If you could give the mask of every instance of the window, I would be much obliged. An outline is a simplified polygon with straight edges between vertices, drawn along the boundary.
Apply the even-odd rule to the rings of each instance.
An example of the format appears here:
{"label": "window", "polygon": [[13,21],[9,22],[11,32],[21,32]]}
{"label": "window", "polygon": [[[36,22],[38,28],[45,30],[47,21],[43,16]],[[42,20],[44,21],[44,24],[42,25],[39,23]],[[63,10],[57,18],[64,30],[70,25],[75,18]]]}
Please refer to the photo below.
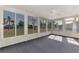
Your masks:
{"label": "window", "polygon": [[37,33],[38,31],[38,19],[36,17],[28,16],[28,34]]}
{"label": "window", "polygon": [[56,29],[55,28],[55,23],[53,19],[52,24],[52,30]]}
{"label": "window", "polygon": [[66,23],[65,21],[66,25],[66,30],[71,31],[72,31],[73,27],[73,22],[74,18],[69,18],[65,19]]}
{"label": "window", "polygon": [[31,16],[28,16],[28,34],[32,34],[33,32],[33,21]]}
{"label": "window", "polygon": [[52,29],[52,21],[50,21],[52,20],[48,21],[48,31],[51,31]]}
{"label": "window", "polygon": [[63,24],[62,20],[56,20],[52,23],[54,23],[54,30],[62,30],[63,26]]}
{"label": "window", "polygon": [[79,17],[77,17],[76,20],[76,31],[79,32]]}
{"label": "window", "polygon": [[53,23],[53,29],[56,30],[57,30],[58,26],[58,24],[57,20],[54,20]]}
{"label": "window", "polygon": [[34,33],[37,33],[38,31],[38,19],[35,17],[33,17],[33,21]]}
{"label": "window", "polygon": [[58,20],[58,30],[62,30],[63,28],[63,24],[62,20]]}
{"label": "window", "polygon": [[15,13],[7,11],[4,11],[3,15],[3,19],[4,25],[3,24],[4,28],[3,33],[4,33],[4,37],[11,37],[15,36]]}
{"label": "window", "polygon": [[41,21],[40,19],[40,32],[45,32],[46,30],[46,20],[42,19]]}
{"label": "window", "polygon": [[20,14],[16,14],[16,33],[17,37],[19,35],[24,35],[24,15]]}

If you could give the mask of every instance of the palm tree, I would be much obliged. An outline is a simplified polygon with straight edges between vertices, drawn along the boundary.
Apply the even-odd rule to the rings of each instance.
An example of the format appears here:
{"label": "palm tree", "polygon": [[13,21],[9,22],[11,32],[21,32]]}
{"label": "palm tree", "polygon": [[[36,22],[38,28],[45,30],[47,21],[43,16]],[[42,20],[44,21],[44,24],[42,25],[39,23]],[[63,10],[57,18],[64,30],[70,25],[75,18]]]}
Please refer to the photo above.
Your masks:
{"label": "palm tree", "polygon": [[8,27],[8,31],[10,29],[10,25],[11,17],[9,15],[7,18],[8,23],[9,21]]}
{"label": "palm tree", "polygon": [[14,20],[11,20],[12,29],[14,26]]}

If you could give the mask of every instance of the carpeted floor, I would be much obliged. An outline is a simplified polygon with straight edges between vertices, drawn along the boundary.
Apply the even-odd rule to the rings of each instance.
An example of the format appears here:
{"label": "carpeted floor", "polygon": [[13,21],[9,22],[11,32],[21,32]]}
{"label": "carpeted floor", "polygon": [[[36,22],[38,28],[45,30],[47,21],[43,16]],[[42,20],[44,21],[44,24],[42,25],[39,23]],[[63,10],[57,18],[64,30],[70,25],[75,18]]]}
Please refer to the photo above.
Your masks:
{"label": "carpeted floor", "polygon": [[[32,40],[25,42],[17,44],[3,48],[0,49],[0,52],[3,53],[79,53],[79,45],[73,44],[68,42],[66,38],[67,37],[62,37],[62,41],[60,41],[49,38],[49,36],[45,36],[47,37],[43,37],[38,39]],[[77,42],[79,41],[78,39]]]}

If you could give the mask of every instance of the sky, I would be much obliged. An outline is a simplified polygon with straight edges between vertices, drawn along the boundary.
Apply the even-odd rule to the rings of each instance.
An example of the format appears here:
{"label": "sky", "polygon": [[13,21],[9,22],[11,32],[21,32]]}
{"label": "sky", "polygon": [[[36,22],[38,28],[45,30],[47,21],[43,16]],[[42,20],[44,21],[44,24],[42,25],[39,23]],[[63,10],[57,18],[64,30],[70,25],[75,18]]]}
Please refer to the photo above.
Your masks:
{"label": "sky", "polygon": [[[33,17],[32,16],[28,16],[28,24],[32,25],[33,19],[32,20]],[[38,25],[38,21],[36,17],[35,22],[35,23],[33,24]]]}
{"label": "sky", "polygon": [[[9,15],[11,18],[11,20],[15,20],[15,13],[13,12],[8,11],[4,11],[4,18],[7,18]],[[16,24],[18,24],[21,19],[23,22],[24,19],[24,15],[20,14],[17,13],[16,16]]]}
{"label": "sky", "polygon": [[11,20],[15,20],[15,13],[7,11],[4,11],[4,18],[7,18],[9,16],[13,19]]}

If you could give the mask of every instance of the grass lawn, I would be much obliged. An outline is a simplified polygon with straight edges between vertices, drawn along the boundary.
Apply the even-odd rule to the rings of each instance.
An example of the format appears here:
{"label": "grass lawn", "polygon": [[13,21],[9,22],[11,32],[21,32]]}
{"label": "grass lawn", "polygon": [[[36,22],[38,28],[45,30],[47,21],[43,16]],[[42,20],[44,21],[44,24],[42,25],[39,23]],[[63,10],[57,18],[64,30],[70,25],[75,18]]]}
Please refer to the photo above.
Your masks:
{"label": "grass lawn", "polygon": [[16,30],[16,34],[17,36],[22,35],[24,35],[24,29],[22,28],[23,29],[18,29]]}
{"label": "grass lawn", "polygon": [[40,31],[41,32],[46,32],[46,29],[41,28]]}
{"label": "grass lawn", "polygon": [[15,36],[15,29],[11,29],[7,30],[9,29],[4,29],[4,38],[7,37],[11,37]]}
{"label": "grass lawn", "polygon": [[48,29],[48,31],[51,31],[51,29]]}
{"label": "grass lawn", "polygon": [[32,28],[28,28],[28,34],[33,34],[33,29]]}

